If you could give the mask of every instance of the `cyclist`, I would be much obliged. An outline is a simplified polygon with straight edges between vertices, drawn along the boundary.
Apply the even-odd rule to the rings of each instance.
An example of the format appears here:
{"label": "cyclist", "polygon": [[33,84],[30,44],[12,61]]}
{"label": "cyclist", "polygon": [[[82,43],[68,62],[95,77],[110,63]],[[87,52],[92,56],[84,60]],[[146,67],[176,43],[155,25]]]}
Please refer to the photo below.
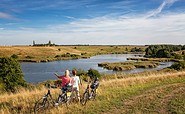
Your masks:
{"label": "cyclist", "polygon": [[72,70],[73,77],[72,75],[71,79],[72,77],[73,90],[74,91],[75,91],[79,101],[80,101],[79,87],[79,84],[83,85],[82,84],[80,80],[79,76],[76,75],[77,71],[76,70]]}
{"label": "cyclist", "polygon": [[62,93],[63,93],[67,90],[69,86],[72,86],[70,82],[71,82],[71,77],[69,76],[70,74],[69,70],[67,70],[66,69],[65,74],[66,75],[60,76],[56,73],[55,74],[58,78],[62,80],[61,88],[62,86],[61,90],[62,88]]}

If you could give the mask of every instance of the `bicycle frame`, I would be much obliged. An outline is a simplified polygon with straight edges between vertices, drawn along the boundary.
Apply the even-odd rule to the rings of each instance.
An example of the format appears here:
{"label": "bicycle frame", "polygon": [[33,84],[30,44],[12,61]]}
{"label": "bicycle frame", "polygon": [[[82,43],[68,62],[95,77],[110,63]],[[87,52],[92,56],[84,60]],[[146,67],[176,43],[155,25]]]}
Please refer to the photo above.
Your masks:
{"label": "bicycle frame", "polygon": [[71,99],[70,101],[72,94],[72,92],[66,90],[66,91],[63,92],[65,93],[60,94],[58,97],[57,101],[59,105],[62,104],[64,104],[65,103],[68,108],[68,105],[72,104],[71,103]]}
{"label": "bicycle frame", "polygon": [[91,92],[90,89],[90,83],[92,82],[89,82],[85,91],[83,94],[81,101],[81,104],[84,105],[85,105],[88,100],[92,99],[93,96],[94,98],[95,100],[96,92],[95,90],[97,89],[91,89]]}
{"label": "bicycle frame", "polygon": [[36,114],[40,109],[41,111],[47,109],[50,105],[51,103],[54,107],[55,102],[51,94],[50,89],[51,87],[49,83],[47,87],[48,87],[48,92],[41,98],[36,102],[34,108],[34,113]]}

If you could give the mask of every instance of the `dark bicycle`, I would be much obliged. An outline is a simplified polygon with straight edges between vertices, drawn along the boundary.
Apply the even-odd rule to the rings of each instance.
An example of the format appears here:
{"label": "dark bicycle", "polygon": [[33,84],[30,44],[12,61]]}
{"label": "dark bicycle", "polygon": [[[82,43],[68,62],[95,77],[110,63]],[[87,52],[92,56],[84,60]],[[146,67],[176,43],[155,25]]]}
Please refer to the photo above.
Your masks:
{"label": "dark bicycle", "polygon": [[59,95],[57,99],[57,104],[56,102],[57,105],[66,104],[67,108],[73,101],[74,95],[73,89],[72,91],[72,87],[73,86],[70,85],[66,86],[66,87],[63,92],[63,93]]}
{"label": "dark bicycle", "polygon": [[50,105],[55,106],[55,100],[54,100],[50,91],[51,88],[57,88],[54,86],[52,86],[49,84],[44,85],[48,88],[48,92],[41,98],[36,102],[34,108],[34,112],[35,114],[41,112],[45,111]]}
{"label": "dark bicycle", "polygon": [[81,102],[82,105],[85,105],[87,101],[93,99],[91,100],[95,100],[96,96],[96,89],[98,88],[94,87],[96,88],[91,88],[91,91],[90,88],[91,80],[90,83],[89,81],[86,89],[85,92],[84,92],[80,102]]}

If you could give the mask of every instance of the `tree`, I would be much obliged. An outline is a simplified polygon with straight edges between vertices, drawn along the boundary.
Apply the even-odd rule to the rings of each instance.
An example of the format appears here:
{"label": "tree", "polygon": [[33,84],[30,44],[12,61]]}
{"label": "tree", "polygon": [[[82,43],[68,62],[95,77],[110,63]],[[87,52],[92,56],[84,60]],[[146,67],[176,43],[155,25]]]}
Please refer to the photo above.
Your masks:
{"label": "tree", "polygon": [[158,50],[156,54],[156,57],[161,58],[170,58],[171,56],[170,52],[169,51],[165,49],[160,49],[162,50]]}
{"label": "tree", "polygon": [[[165,53],[170,55],[172,54],[171,53],[185,49],[182,47],[184,46],[178,45],[151,45],[144,51],[146,52],[145,57],[157,57],[157,55],[160,56],[162,56],[158,54],[160,53],[165,54]],[[162,58],[164,56],[163,54]],[[169,57],[168,55],[167,57]],[[173,56],[169,56],[171,57]]]}
{"label": "tree", "polygon": [[24,77],[24,76],[20,67],[20,65],[16,59],[9,57],[11,58],[5,57],[1,58],[0,59],[0,77],[2,82],[0,83],[3,83],[5,86],[4,90],[5,89],[6,91],[10,91],[14,92],[16,87],[22,86],[26,86],[27,85],[26,82],[23,77]]}

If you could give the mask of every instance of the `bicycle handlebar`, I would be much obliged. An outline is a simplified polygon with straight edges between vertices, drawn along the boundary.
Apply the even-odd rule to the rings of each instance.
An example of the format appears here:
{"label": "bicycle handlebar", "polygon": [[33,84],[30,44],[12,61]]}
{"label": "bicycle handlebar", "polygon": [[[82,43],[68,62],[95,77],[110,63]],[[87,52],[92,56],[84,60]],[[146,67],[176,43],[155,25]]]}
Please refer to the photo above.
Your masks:
{"label": "bicycle handlebar", "polygon": [[57,88],[55,85],[47,84],[44,85],[48,88]]}

